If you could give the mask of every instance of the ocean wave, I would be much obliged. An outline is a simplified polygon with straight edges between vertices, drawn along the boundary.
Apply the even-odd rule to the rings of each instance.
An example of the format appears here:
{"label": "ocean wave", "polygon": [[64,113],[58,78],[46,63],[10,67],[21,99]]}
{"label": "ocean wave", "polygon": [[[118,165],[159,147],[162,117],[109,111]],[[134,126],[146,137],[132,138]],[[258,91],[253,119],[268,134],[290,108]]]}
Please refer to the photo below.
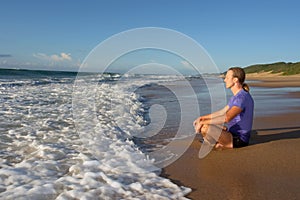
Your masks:
{"label": "ocean wave", "polygon": [[[163,81],[162,76],[155,79],[154,75],[148,79],[144,77],[124,77],[117,75],[93,75],[89,77],[96,85],[96,91],[91,91],[94,103],[91,109],[79,106],[80,113],[89,116],[95,114],[97,120],[92,123],[87,122],[85,117],[81,118],[83,122],[82,128],[86,134],[78,134],[74,120],[72,98],[74,77],[62,77],[40,78],[34,83],[30,77],[24,80],[10,78],[6,79],[2,77],[0,81],[0,90],[1,94],[0,101],[2,105],[0,112],[0,181],[0,199],[7,199],[106,199],[183,199],[190,189],[177,186],[169,180],[159,176],[159,171],[149,171],[149,167],[153,167],[153,160],[149,159],[133,141],[132,137],[137,135],[142,130],[145,123],[145,109],[142,97],[135,93],[135,89],[147,84]],[[84,105],[89,102],[89,98],[82,97]],[[92,130],[88,125],[92,125]]]}

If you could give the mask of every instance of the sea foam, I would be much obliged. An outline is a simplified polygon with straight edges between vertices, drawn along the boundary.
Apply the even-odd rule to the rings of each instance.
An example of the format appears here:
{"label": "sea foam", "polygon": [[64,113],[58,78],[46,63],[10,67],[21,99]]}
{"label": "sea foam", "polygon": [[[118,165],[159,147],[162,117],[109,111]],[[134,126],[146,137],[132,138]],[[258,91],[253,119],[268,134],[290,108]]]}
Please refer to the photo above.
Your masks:
{"label": "sea foam", "polygon": [[[106,77],[96,76],[95,80],[107,80],[99,82],[94,97],[97,120],[91,124],[94,132],[89,133],[88,123],[81,127],[88,132],[84,135],[77,132],[73,117],[73,107],[72,103],[73,83],[74,79],[64,77],[55,79],[49,78],[37,79],[33,81],[24,77],[20,80],[8,79],[1,79],[0,90],[1,94],[0,101],[2,106],[0,112],[1,134],[0,139],[0,199],[7,199],[185,199],[184,195],[190,192],[190,188],[180,187],[168,180],[159,176],[160,171],[151,171],[154,162],[147,157],[131,139],[142,131],[145,120],[143,115],[146,111],[143,105],[143,99],[134,92],[134,88],[161,81],[166,77],[143,77],[137,78],[129,77],[121,82],[116,82],[120,76],[109,76],[110,80]],[[89,109],[82,108],[82,112],[86,115],[92,114]],[[95,152],[91,151],[89,144]]]}

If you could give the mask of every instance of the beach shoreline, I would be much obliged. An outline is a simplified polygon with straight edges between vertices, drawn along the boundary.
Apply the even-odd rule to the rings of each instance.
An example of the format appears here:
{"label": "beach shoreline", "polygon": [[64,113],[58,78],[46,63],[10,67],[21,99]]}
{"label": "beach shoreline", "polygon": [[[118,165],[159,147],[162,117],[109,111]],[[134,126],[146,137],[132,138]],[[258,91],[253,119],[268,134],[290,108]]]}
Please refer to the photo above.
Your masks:
{"label": "beach shoreline", "polygon": [[[187,195],[187,198],[194,199],[228,199],[232,200],[239,199],[299,199],[300,171],[300,160],[297,152],[300,150],[300,127],[299,122],[300,112],[291,112],[288,110],[284,110],[278,115],[255,116],[252,135],[250,141],[250,145],[246,148],[218,151],[214,150],[204,159],[199,159],[198,155],[201,144],[197,135],[185,153],[176,161],[163,169],[161,176],[171,179],[176,184],[192,188],[192,192]],[[253,74],[247,77],[250,87],[300,87],[300,80],[299,76],[284,76],[272,74],[268,76],[254,75]],[[291,94],[281,98],[300,98],[299,93],[291,93]]]}
{"label": "beach shoreline", "polygon": [[274,74],[270,72],[263,72],[259,73],[251,73],[246,75],[246,82],[249,81],[250,81],[249,85],[253,87],[268,87],[272,88],[283,87],[300,87],[300,74],[294,75],[283,75],[280,73]]}

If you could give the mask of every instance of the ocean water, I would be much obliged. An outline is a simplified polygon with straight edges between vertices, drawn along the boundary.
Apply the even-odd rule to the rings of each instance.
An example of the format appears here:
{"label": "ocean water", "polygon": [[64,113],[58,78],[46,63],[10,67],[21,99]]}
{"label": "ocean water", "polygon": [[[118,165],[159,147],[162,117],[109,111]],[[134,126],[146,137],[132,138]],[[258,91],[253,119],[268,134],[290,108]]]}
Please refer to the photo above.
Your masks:
{"label": "ocean water", "polygon": [[[90,88],[77,77],[77,73],[67,72],[56,72],[0,69],[0,199],[183,199],[192,189],[174,184],[169,180],[160,176],[161,166],[157,159],[166,160],[170,158],[178,158],[178,152],[173,152],[166,148],[168,144],[177,139],[188,138],[193,139],[194,135],[192,123],[194,119],[200,115],[222,108],[230,96],[230,92],[219,91],[220,86],[224,88],[222,81],[215,77],[194,77],[146,75],[94,74],[80,74],[94,85]],[[299,110],[299,100],[294,98],[281,98],[290,92],[298,92],[300,88],[284,88],[278,89],[252,88],[251,92],[255,101],[256,114],[261,115],[279,113],[281,109],[286,109]],[[219,95],[212,97],[213,91],[217,91]],[[196,101],[191,101],[196,96]],[[186,149],[181,149],[181,154]]]}
{"label": "ocean water", "polygon": [[250,91],[255,102],[255,112],[254,112],[256,116],[260,116],[279,115],[279,114],[288,112],[290,113],[295,112],[299,112],[300,110],[300,99],[295,96],[295,97],[291,96],[290,94],[296,93],[300,93],[300,87],[290,87],[274,88],[256,87],[252,87]]}
{"label": "ocean water", "polygon": [[[10,70],[0,69],[0,104],[0,199],[184,199],[191,189],[174,184],[169,180],[160,176],[160,168],[154,165],[154,159],[146,153],[152,152],[161,147],[175,136],[172,131],[176,130],[178,103],[173,95],[165,96],[164,89],[169,90],[166,86],[161,90],[161,83],[168,82],[170,86],[176,81],[181,81],[182,77],[174,76],[123,76],[116,74],[83,74],[96,83],[96,90],[92,90],[94,103],[91,111],[76,101],[76,73],[16,70]],[[160,104],[165,101],[171,111],[167,118],[166,123],[155,126],[156,122],[151,123],[150,107]],[[148,124],[154,124],[148,128],[157,134],[156,138],[142,137],[138,134],[144,133]],[[95,114],[96,120],[91,124],[86,117]],[[87,95],[82,97],[84,103],[89,103],[88,90]],[[186,137],[193,136],[192,127],[190,123],[191,131],[186,133]],[[88,125],[94,126],[91,130]],[[77,113],[73,111],[77,109]]]}

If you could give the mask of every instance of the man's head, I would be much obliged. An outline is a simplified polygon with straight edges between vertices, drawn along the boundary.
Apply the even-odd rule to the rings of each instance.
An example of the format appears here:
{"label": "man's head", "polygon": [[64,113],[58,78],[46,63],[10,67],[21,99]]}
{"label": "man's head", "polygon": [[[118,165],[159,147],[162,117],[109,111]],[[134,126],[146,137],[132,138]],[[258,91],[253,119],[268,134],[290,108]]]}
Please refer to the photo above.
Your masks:
{"label": "man's head", "polygon": [[243,69],[239,67],[232,67],[231,69],[230,67],[226,74],[224,81],[226,84],[226,88],[230,88],[237,84],[244,86],[245,77],[245,73]]}

